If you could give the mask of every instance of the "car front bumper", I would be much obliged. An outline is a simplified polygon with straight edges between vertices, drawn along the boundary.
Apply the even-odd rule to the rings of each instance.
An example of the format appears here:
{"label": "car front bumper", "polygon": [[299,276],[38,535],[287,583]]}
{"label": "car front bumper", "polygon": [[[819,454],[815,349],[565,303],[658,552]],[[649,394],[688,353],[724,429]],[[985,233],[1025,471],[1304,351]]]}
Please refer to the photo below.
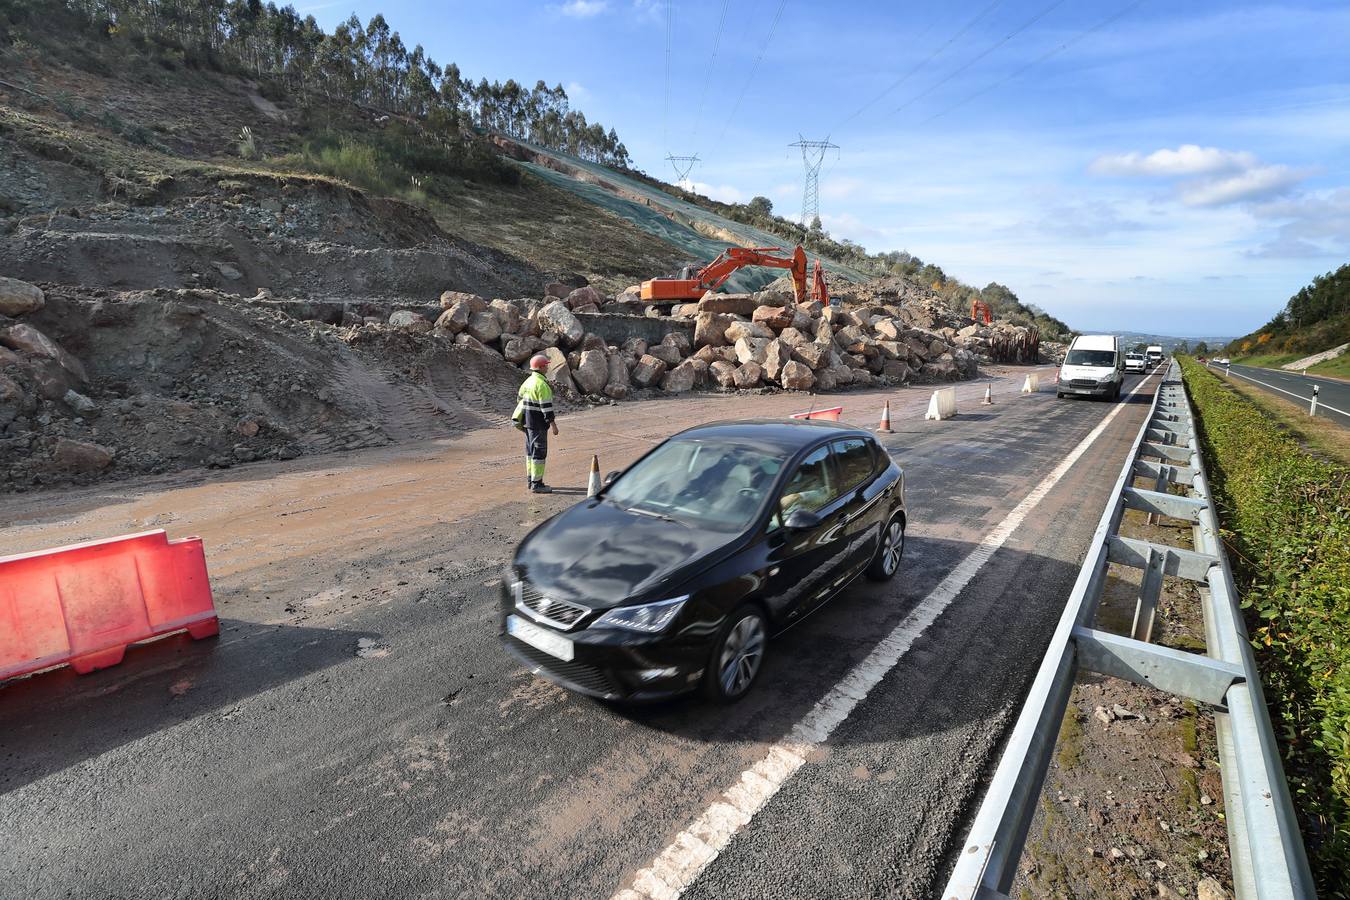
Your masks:
{"label": "car front bumper", "polygon": [[513,614],[540,627],[546,627],[512,608],[504,608],[499,623],[499,637],[505,650],[533,673],[572,691],[605,700],[640,701],[661,699],[692,691],[698,687],[712,648],[712,639],[691,639],[663,634],[645,635],[610,629],[581,629],[575,632],[548,630],[572,643],[572,660],[563,660],[532,645],[507,632],[507,618]]}

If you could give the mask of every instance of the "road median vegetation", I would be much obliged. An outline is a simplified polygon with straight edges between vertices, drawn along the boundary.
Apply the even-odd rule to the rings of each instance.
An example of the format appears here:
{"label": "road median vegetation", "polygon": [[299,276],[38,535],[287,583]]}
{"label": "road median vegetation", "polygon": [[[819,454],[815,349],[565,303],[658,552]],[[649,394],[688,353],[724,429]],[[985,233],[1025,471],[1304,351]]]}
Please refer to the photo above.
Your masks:
{"label": "road median vegetation", "polygon": [[1271,714],[1321,897],[1349,897],[1345,874],[1350,871],[1350,468],[1317,458],[1257,408],[1191,359],[1182,359],[1185,381],[1200,422],[1200,441],[1220,509],[1225,545],[1234,567]]}

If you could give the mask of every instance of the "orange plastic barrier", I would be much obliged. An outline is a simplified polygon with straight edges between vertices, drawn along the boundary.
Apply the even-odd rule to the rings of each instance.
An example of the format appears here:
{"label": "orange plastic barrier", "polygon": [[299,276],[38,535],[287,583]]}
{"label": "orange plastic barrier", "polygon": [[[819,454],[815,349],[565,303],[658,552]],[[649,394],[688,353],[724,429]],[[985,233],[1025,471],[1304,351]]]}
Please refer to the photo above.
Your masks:
{"label": "orange plastic barrier", "polygon": [[196,640],[217,635],[219,625],[209,584],[201,539],[193,537],[170,541],[162,530],[0,558],[0,680],[66,663],[81,674],[120,663],[128,644],[184,629]]}
{"label": "orange plastic barrier", "polygon": [[797,419],[816,419],[834,421],[838,421],[843,408],[843,406],[826,409],[809,411],[805,413],[793,414],[790,418]]}

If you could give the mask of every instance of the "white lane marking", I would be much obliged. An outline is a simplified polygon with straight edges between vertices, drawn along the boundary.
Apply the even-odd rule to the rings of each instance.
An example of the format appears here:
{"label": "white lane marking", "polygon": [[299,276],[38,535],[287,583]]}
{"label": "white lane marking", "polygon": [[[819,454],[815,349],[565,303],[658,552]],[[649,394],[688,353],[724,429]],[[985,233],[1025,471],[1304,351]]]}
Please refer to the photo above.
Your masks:
{"label": "white lane marking", "polygon": [[[1292,396],[1305,402],[1311,402],[1312,396],[1303,396],[1294,392],[1288,391],[1274,385],[1259,380],[1235,371],[1231,371],[1226,374],[1235,375],[1244,379],[1267,387],[1273,390]],[[1350,414],[1330,405],[1325,403],[1319,397],[1318,404],[1318,409],[1326,409],[1348,418],[1350,418]]]}
{"label": "white lane marking", "polygon": [[[611,900],[676,900],[804,763],[813,746],[823,743],[894,666],[968,584],[1041,501],[1126,407],[1121,402],[998,524],[871,653],[821,699],[782,740],[771,746],[765,756],[741,774],[739,780],[683,830],[651,863],[636,874],[630,886],[614,894]],[[1131,397],[1154,377],[1150,374],[1125,396]]]}

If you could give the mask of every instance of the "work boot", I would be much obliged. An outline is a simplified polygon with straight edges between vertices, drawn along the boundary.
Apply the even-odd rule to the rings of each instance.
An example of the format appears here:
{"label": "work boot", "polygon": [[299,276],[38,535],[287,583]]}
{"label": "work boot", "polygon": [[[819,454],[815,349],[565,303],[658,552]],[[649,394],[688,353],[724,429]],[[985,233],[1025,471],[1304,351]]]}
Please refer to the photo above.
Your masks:
{"label": "work boot", "polygon": [[548,494],[553,492],[553,489],[542,481],[538,482],[535,482],[530,489],[534,493]]}

